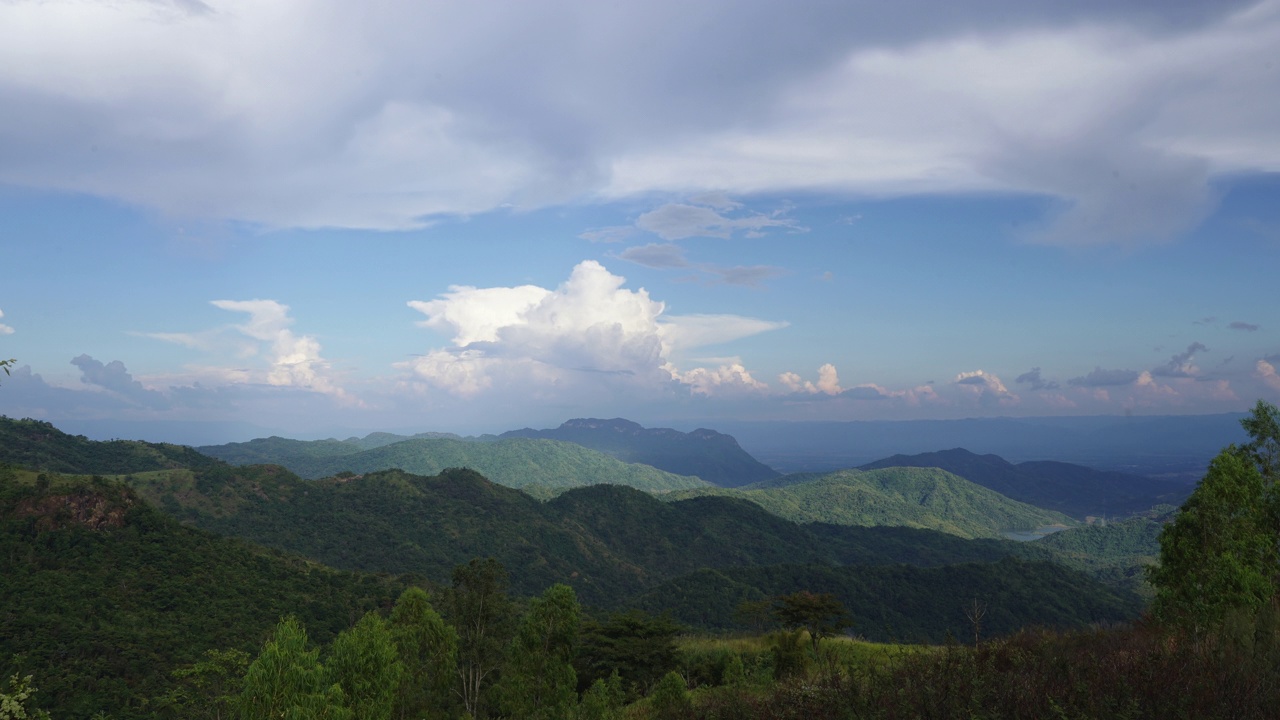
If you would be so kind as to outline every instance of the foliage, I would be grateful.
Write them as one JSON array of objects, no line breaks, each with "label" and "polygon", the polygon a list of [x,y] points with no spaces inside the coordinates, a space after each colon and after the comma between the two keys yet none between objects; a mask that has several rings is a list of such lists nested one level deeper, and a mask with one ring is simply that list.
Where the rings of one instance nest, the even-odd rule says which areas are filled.
[{"label": "foliage", "polygon": [[350,629],[339,634],[333,643],[326,667],[329,682],[341,688],[348,707],[356,718],[363,720],[389,720],[404,671],[391,631],[376,612],[368,612]]},{"label": "foliage", "polygon": [[[855,627],[868,638],[890,641],[940,642],[949,635],[970,636],[971,627],[963,612],[966,601],[978,596],[990,609],[983,625],[987,634],[1005,635],[1028,625],[1067,628],[1132,620],[1140,614],[1143,602],[1131,595],[1114,592],[1083,574],[1046,562],[1025,562],[1010,557],[996,563],[967,563],[941,567],[782,565],[699,570],[663,584],[635,599],[635,605],[653,612],[669,611],[676,620],[712,629],[738,629],[734,611],[741,600],[794,593],[803,590],[832,593],[849,611]],[[709,607],[703,604],[707,598],[724,598]]]},{"label": "foliage", "polygon": [[677,667],[675,637],[681,628],[667,617],[652,616],[637,609],[610,615],[604,622],[588,620],[583,623],[578,654],[574,664],[581,688],[617,673],[631,697],[643,695],[666,673]]},{"label": "foliage", "polygon": [[120,474],[187,467],[209,467],[219,463],[187,447],[169,444],[118,440],[107,442],[90,441],[86,437],[67,435],[47,422],[29,419],[15,420],[0,415],[0,463],[57,473]]},{"label": "foliage", "polygon": [[33,675],[28,675],[22,678],[15,674],[9,678],[8,687],[5,692],[0,692],[0,720],[49,720],[51,715],[46,711],[27,707],[32,696],[37,690],[33,683]]},{"label": "foliage", "polygon": [[346,708],[346,700],[338,684],[326,684],[327,672],[318,659],[319,650],[309,649],[306,631],[295,617],[290,616],[282,619],[260,653],[247,670],[239,704],[243,720],[273,720],[280,717],[295,720],[349,720],[355,716]]},{"label": "foliage", "polygon": [[580,619],[580,609],[572,588],[557,583],[532,601],[511,644],[501,680],[496,690],[500,698],[503,711],[507,716],[533,720],[561,720],[568,717],[577,700],[577,676],[572,664],[576,651]]},{"label": "foliage", "polygon": [[572,716],[576,720],[614,720],[619,717],[621,709],[625,702],[625,694],[620,676],[616,670],[606,678],[597,678],[582,695],[581,700]]},{"label": "foliage", "polygon": [[400,681],[394,716],[400,720],[408,720],[424,716],[449,716],[455,704],[454,687],[456,682],[458,641],[456,630],[445,623],[431,606],[427,593],[420,588],[410,587],[403,592],[392,610],[390,621],[391,632],[398,651],[398,656],[405,669]]},{"label": "foliage", "polygon": [[692,704],[690,700],[686,682],[679,673],[672,671],[667,673],[655,687],[649,697],[650,709],[655,720],[681,720],[689,716],[692,710]]},{"label": "foliage", "polygon": [[817,594],[804,590],[799,592],[779,596],[774,599],[773,616],[782,627],[795,630],[802,629],[808,632],[814,655],[817,655],[819,644],[823,638],[839,633],[851,625],[852,620],[842,603],[831,593],[823,593]]},{"label": "foliage", "polygon": [[510,638],[514,609],[507,595],[508,578],[505,569],[493,558],[473,559],[469,564],[455,567],[452,586],[449,596],[450,616],[458,632],[459,640],[457,671],[460,682],[458,692],[466,712],[473,717],[483,716],[488,698],[488,690],[494,675],[504,660],[506,646]]},{"label": "foliage", "polygon": [[171,676],[175,683],[164,695],[154,700],[152,704],[160,715],[177,719],[228,720],[235,715],[237,701],[243,688],[244,675],[253,657],[249,653],[236,649],[224,651],[210,649],[206,651],[200,660],[172,671]]},{"label": "foliage", "polygon": [[27,473],[0,480],[0,673],[32,674],[40,680],[42,703],[57,717],[87,717],[107,711],[118,720],[146,717],[164,699],[195,705],[201,696],[199,675],[173,679],[171,672],[210,660],[205,651],[255,651],[281,615],[293,612],[325,642],[370,609],[388,606],[404,586],[394,580],[331,570],[303,560],[182,526],[154,509],[124,485],[107,480],[46,475],[43,486]]},{"label": "foliage", "polygon": [[760,488],[689,490],[671,494],[671,499],[713,494],[750,500],[776,515],[798,523],[819,522],[840,525],[882,526],[902,526],[937,530],[966,538],[997,537],[1005,530],[1032,528],[1059,523],[1073,523],[1066,516],[1015,501],[940,469],[894,467],[867,471],[847,470],[820,475],[805,475],[797,482],[785,482],[785,478]]},{"label": "foliage", "polygon": [[11,358],[4,360],[0,360],[0,370],[3,370],[6,376],[10,376],[10,368],[16,361],[16,359]]}]

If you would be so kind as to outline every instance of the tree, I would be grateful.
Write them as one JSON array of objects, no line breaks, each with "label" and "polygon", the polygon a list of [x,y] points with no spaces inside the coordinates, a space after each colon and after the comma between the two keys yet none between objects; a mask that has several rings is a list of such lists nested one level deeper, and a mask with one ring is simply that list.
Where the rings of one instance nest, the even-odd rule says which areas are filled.
[{"label": "tree", "polygon": [[459,646],[457,672],[460,682],[458,692],[467,713],[474,717],[480,717],[483,710],[487,686],[504,658],[513,612],[507,593],[508,576],[502,565],[493,558],[473,559],[468,565],[454,568],[449,602],[458,634]]},{"label": "tree", "polygon": [[498,688],[503,711],[509,716],[532,720],[558,720],[569,717],[576,700],[577,676],[572,664],[576,650],[580,620],[580,609],[573,588],[557,583],[532,601],[511,644],[503,676]]},{"label": "tree", "polygon": [[253,657],[241,650],[234,649],[226,651],[206,650],[202,660],[172,671],[171,675],[178,684],[153,702],[165,716],[177,718],[202,718],[206,720],[228,720],[234,716],[234,705],[242,690],[246,671]]},{"label": "tree", "polygon": [[1280,587],[1280,497],[1276,484],[1277,460],[1280,454],[1280,413],[1276,407],[1260,400],[1250,416],[1241,421],[1252,440],[1247,445],[1226,447],[1211,463],[1208,471],[1172,523],[1165,526],[1160,535],[1160,564],[1149,571],[1149,578],[1157,592],[1152,611],[1162,620],[1201,630],[1218,625],[1232,611],[1255,613],[1275,598]]},{"label": "tree", "polygon": [[247,670],[239,702],[243,720],[349,720],[353,717],[346,707],[341,688],[333,685],[325,687],[326,672],[319,662],[317,650],[309,650],[306,631],[295,617],[289,616],[281,620],[258,656]]},{"label": "tree", "polygon": [[675,671],[670,671],[662,679],[654,689],[650,696],[650,707],[654,716],[659,720],[679,720],[689,716],[693,710],[685,679]]},{"label": "tree", "polygon": [[404,669],[398,658],[398,653],[387,625],[376,612],[368,612],[350,629],[339,634],[333,644],[327,666],[329,682],[342,689],[347,705],[360,720],[389,720]]},{"label": "tree", "polygon": [[815,594],[807,590],[789,595],[780,596],[775,599],[774,616],[781,626],[791,629],[803,629],[808,631],[813,652],[816,657],[821,639],[840,632],[851,625],[852,621],[842,603],[831,593]]},{"label": "tree", "polygon": [[50,714],[43,710],[36,710],[27,708],[27,702],[37,689],[32,682],[34,676],[28,675],[22,678],[15,674],[9,679],[7,692],[0,692],[0,720],[50,720]]},{"label": "tree", "polygon": [[453,714],[454,702],[453,690],[457,668],[458,635],[454,628],[446,624],[432,607],[427,593],[419,587],[411,587],[403,592],[392,610],[390,621],[391,632],[404,668],[400,683],[393,716],[402,720],[410,720],[422,717],[445,717]]},{"label": "tree", "polygon": [[16,361],[15,359],[11,358],[6,360],[0,360],[0,370],[2,370],[6,376],[10,376],[10,368]]},{"label": "tree", "polygon": [[589,682],[607,677],[616,670],[630,690],[639,690],[638,694],[644,694],[665,674],[677,666],[677,650],[674,639],[681,628],[665,616],[653,617],[638,609],[611,615],[605,623],[590,622],[584,623],[581,643],[575,666],[581,682]]}]

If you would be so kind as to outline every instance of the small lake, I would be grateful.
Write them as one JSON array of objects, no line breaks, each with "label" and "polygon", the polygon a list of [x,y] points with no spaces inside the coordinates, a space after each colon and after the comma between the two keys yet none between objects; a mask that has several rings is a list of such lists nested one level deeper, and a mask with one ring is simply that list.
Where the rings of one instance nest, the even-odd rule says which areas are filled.
[{"label": "small lake", "polygon": [[1067,529],[1067,526],[1061,525],[1049,525],[1039,527],[1033,530],[1011,531],[1003,532],[1001,537],[1017,541],[1034,541],[1059,531]]}]

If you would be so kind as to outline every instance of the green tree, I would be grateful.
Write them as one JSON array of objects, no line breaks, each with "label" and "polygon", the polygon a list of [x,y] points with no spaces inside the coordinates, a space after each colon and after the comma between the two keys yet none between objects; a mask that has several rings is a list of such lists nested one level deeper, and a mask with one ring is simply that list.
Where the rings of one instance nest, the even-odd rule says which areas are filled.
[{"label": "green tree", "polygon": [[685,680],[678,672],[670,671],[662,679],[654,689],[650,696],[650,707],[656,720],[680,720],[689,716],[692,712],[692,705]]},{"label": "green tree", "polygon": [[841,602],[831,593],[814,594],[808,591],[803,591],[792,594],[780,596],[775,599],[773,615],[781,626],[794,630],[803,629],[808,631],[813,652],[817,656],[821,639],[840,632],[852,624],[851,618]]},{"label": "green tree", "polygon": [[350,629],[339,634],[333,643],[326,667],[329,681],[342,689],[347,705],[359,720],[389,720],[404,669],[399,659],[390,629],[376,612],[368,612]]},{"label": "green tree", "polygon": [[200,661],[175,669],[170,676],[177,682],[166,694],[153,701],[159,713],[167,717],[187,719],[192,718],[207,720],[228,720],[235,715],[235,703],[243,688],[245,672],[253,656],[241,650],[234,649],[226,651],[208,650]]},{"label": "green tree", "polygon": [[1280,455],[1280,413],[1275,406],[1259,400],[1250,416],[1241,421],[1252,440],[1244,446],[1230,446],[1214,458],[1205,476],[1172,522],[1165,526],[1160,535],[1160,563],[1149,571],[1149,579],[1156,589],[1153,611],[1160,619],[1200,630],[1219,625],[1229,612],[1255,613],[1275,598],[1280,587],[1280,496],[1276,483],[1277,460]]},{"label": "green tree", "polygon": [[17,361],[11,358],[6,360],[0,360],[0,370],[3,370],[6,376],[10,376],[10,367]]},{"label": "green tree", "polygon": [[350,720],[354,717],[347,709],[341,688],[335,685],[325,686],[326,673],[318,659],[318,650],[309,650],[306,631],[295,617],[290,616],[282,619],[256,659],[248,668],[239,702],[241,717],[245,720]]},{"label": "green tree", "polygon": [[32,681],[34,676],[28,675],[22,678],[15,674],[9,679],[8,687],[4,692],[0,692],[0,720],[50,720],[50,715],[46,711],[27,708],[28,701],[37,690]]},{"label": "green tree", "polygon": [[583,625],[582,638],[575,666],[581,682],[605,678],[616,670],[633,696],[645,694],[664,674],[677,666],[677,650],[674,639],[681,627],[665,616],[654,617],[637,609],[610,616],[605,623],[588,622]]},{"label": "green tree", "polygon": [[503,712],[509,716],[529,720],[559,720],[569,717],[576,700],[577,676],[572,664],[576,650],[580,620],[580,610],[574,589],[562,584],[556,584],[532,601],[510,646],[507,662],[498,689]]},{"label": "green tree", "polygon": [[584,693],[573,717],[577,720],[613,720],[620,716],[621,709],[625,703],[626,696],[620,676],[616,670],[606,678],[596,679]]},{"label": "green tree", "polygon": [[459,680],[458,693],[467,713],[473,717],[481,717],[485,707],[487,689],[504,658],[514,611],[507,594],[508,576],[502,565],[495,558],[472,559],[468,565],[458,566],[454,569],[449,600],[451,612],[458,634],[459,645],[457,668]]},{"label": "green tree", "polygon": [[403,592],[392,610],[390,621],[392,635],[405,671],[401,678],[393,716],[402,720],[411,720],[422,717],[441,717],[451,715],[455,705],[453,689],[456,680],[458,639],[456,631],[444,621],[432,607],[427,593],[419,587],[411,587]]}]

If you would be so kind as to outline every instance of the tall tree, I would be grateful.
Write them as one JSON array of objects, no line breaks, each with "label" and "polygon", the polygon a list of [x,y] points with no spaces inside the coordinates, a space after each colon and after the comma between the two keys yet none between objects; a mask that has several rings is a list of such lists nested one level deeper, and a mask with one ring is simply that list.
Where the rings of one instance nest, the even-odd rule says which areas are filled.
[{"label": "tall tree", "polygon": [[1228,446],[1211,463],[1208,471],[1172,523],[1165,526],[1160,535],[1160,564],[1149,571],[1149,578],[1157,591],[1153,611],[1163,620],[1202,629],[1216,625],[1233,609],[1254,612],[1277,597],[1280,586],[1280,495],[1276,485],[1277,461],[1280,457],[1280,413],[1275,406],[1260,400],[1250,416],[1241,421],[1252,440],[1244,446]]},{"label": "tall tree", "polygon": [[840,632],[852,624],[850,616],[841,602],[831,593],[816,594],[808,591],[803,591],[792,594],[780,596],[775,599],[774,616],[783,627],[796,630],[803,629],[808,631],[813,652],[816,657],[821,639]]},{"label": "tall tree", "polygon": [[495,558],[476,559],[454,569],[449,600],[451,612],[458,634],[459,647],[457,667],[459,682],[458,693],[467,713],[474,717],[483,717],[487,689],[504,658],[506,645],[511,635],[513,608],[507,594],[508,576],[502,565]]},{"label": "tall tree", "polygon": [[332,646],[327,665],[329,681],[342,689],[347,705],[360,720],[389,720],[404,669],[398,658],[398,653],[389,628],[376,612],[368,612],[350,629],[339,634]]},{"label": "tall tree", "polygon": [[242,718],[246,720],[351,720],[354,716],[347,710],[341,687],[325,685],[326,673],[318,658],[318,650],[307,650],[308,640],[306,631],[295,617],[290,616],[281,620],[258,656],[247,670],[239,704]]},{"label": "tall tree", "polygon": [[452,715],[455,704],[453,689],[456,681],[458,638],[454,628],[446,624],[432,607],[427,593],[419,587],[411,587],[403,592],[393,608],[390,620],[391,632],[404,668],[393,715],[400,720],[412,720],[422,717],[443,717]]},{"label": "tall tree", "polygon": [[497,690],[503,711],[508,716],[531,720],[558,720],[569,717],[577,699],[577,676],[572,664],[576,650],[580,620],[580,608],[573,588],[557,583],[532,601],[510,646],[507,663]]}]

